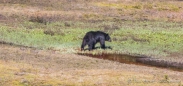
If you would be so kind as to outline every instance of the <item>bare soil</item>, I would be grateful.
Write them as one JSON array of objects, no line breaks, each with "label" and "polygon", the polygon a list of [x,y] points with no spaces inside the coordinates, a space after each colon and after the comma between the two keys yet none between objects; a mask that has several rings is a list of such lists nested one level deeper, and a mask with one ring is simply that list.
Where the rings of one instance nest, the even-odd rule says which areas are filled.
[{"label": "bare soil", "polygon": [[[176,71],[165,69],[158,68],[154,67],[141,66],[137,65],[121,63],[116,62],[102,59],[93,58],[85,56],[82,56],[74,54],[64,54],[59,51],[49,50],[40,50],[32,48],[28,48],[19,46],[14,46],[6,44],[0,44],[0,80],[0,85],[12,85],[14,79],[22,84],[35,85],[48,85],[52,86],[53,85],[79,85],[83,86],[87,85],[104,86],[112,85],[119,86],[123,85],[126,86],[132,86],[136,85],[144,86],[148,85],[149,86],[158,86],[162,85],[169,86],[177,86],[182,84],[183,80],[183,72]],[[9,75],[13,75],[7,79],[2,77],[7,74],[12,73]],[[8,71],[3,71],[3,70],[7,70]]]}]

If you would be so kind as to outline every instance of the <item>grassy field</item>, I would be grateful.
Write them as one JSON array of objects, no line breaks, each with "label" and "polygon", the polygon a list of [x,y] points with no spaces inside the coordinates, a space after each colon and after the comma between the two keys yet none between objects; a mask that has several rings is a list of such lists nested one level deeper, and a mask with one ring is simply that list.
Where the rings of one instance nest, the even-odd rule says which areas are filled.
[{"label": "grassy field", "polygon": [[[150,21],[120,21],[122,22],[105,21],[96,23],[92,23],[88,22],[86,23],[78,21],[74,22],[75,21],[60,22],[62,21],[50,23],[45,25],[35,22],[25,21],[16,25],[16,28],[9,26],[1,24],[0,30],[1,36],[1,41],[12,43],[17,45],[21,45],[25,46],[34,47],[42,49],[50,49],[63,51],[69,53],[75,53],[80,52],[80,48],[83,36],[84,36],[87,31],[96,30],[100,30],[109,33],[113,41],[111,42],[106,42],[106,46],[110,46],[114,49],[110,50],[110,49],[104,51],[100,49],[95,51],[97,52],[96,53],[100,51],[101,52],[112,53],[133,54],[137,54],[155,57],[157,58],[161,58],[167,60],[173,60],[181,61],[182,58],[179,59],[171,57],[172,55],[177,54],[177,56],[181,56],[182,51],[183,49],[179,46],[183,46],[182,42],[183,32],[181,23],[170,22]],[[69,26],[66,25],[68,24]]]},{"label": "grassy field", "polygon": [[[149,0],[145,1],[141,0],[128,0],[124,1],[112,0],[93,0],[89,1],[77,0],[4,0],[0,2],[0,42],[5,42],[10,44],[30,47],[36,50],[43,50],[45,53],[37,54],[31,54],[26,57],[31,58],[38,55],[39,59],[43,60],[40,55],[51,52],[59,52],[56,57],[63,60],[62,56],[69,59],[76,57],[83,59],[83,57],[75,54],[77,53],[88,53],[99,54],[104,53],[140,55],[150,56],[168,61],[179,62],[183,61],[182,55],[183,48],[180,46],[183,46],[183,27],[182,23],[183,17],[182,18],[183,10],[183,2],[174,0],[167,1],[163,0]],[[54,73],[59,66],[54,59],[51,63],[56,65],[57,67],[50,72],[51,75],[44,73],[42,77],[40,71],[46,71],[38,68],[34,70],[33,63],[28,63],[28,61],[20,58],[21,57],[14,52],[10,52],[14,56],[10,57],[6,51],[6,46],[9,51],[12,46],[2,44],[0,54],[2,55],[1,60],[0,69],[5,69],[0,74],[7,72],[6,75],[11,78],[3,79],[7,76],[2,76],[0,79],[5,80],[0,85],[8,82],[7,86],[16,84],[25,86],[25,84],[32,85],[40,84],[47,85],[45,81],[50,81],[48,85],[57,85],[61,83],[60,85],[97,85],[99,86],[104,85],[132,85],[136,84],[140,86],[146,86],[145,80],[152,81],[151,85],[156,86],[163,85],[168,86],[175,85],[181,86],[181,79],[178,79],[179,83],[162,83],[161,80],[166,80],[167,75],[161,75],[159,72],[164,70],[157,69],[157,71],[150,70],[157,76],[155,81],[151,74],[146,76],[151,71],[144,70],[146,74],[142,78],[139,70],[137,73],[132,69],[130,73],[127,69],[122,70],[124,64],[119,68],[115,69],[105,68],[106,66],[102,69],[96,65],[87,67],[92,70],[90,72],[86,69],[88,63],[78,64],[81,62],[76,59],[76,63],[67,63],[63,69],[67,70],[70,64],[79,65],[77,71],[71,68],[69,73],[65,74],[67,71],[60,71],[66,76],[75,77],[69,84],[69,77],[64,81],[61,80],[59,73]],[[98,49],[91,52],[88,51],[82,52],[80,50],[82,39],[86,32],[91,31],[96,31],[100,30],[110,34],[113,42],[106,42],[106,45],[112,47],[112,49],[105,49],[107,50]],[[32,73],[26,73],[27,80],[21,79],[25,76],[17,76],[15,81],[11,76],[13,71],[22,73],[22,64],[31,70],[25,69],[27,71]],[[35,67],[43,67],[49,69],[50,63],[42,63],[37,61],[36,63],[41,65],[35,65]],[[106,74],[94,73],[94,78],[92,76],[81,77],[81,73],[87,74],[94,72],[103,72]],[[180,78],[169,71],[168,75],[175,77],[168,81],[172,82],[178,78]],[[73,81],[78,79],[77,77],[80,79],[88,77],[90,78],[81,83]],[[96,81],[101,78],[95,75],[101,75],[101,77],[108,77],[101,83]],[[19,50],[15,50],[25,57],[27,54]],[[112,71],[116,73],[118,77],[113,77]],[[128,80],[132,81],[134,84],[128,84]],[[51,79],[45,80],[43,77],[48,77]],[[76,76],[71,74],[76,71]],[[45,58],[50,55],[45,54]],[[85,65],[83,69],[79,67]],[[90,81],[93,79],[98,79],[95,81]],[[13,57],[17,57],[15,59],[11,60]],[[125,72],[125,74],[119,72],[121,71]],[[127,77],[132,74],[131,78]],[[38,78],[38,82],[32,83],[37,80]],[[110,65],[110,62],[105,64]],[[12,49],[19,49],[17,47]],[[116,66],[117,62],[113,64]],[[33,59],[35,62],[37,59]],[[14,67],[13,65],[19,65]],[[113,82],[117,80],[117,83]],[[98,43],[97,47],[100,46]],[[18,81],[22,80],[22,82]]]}]

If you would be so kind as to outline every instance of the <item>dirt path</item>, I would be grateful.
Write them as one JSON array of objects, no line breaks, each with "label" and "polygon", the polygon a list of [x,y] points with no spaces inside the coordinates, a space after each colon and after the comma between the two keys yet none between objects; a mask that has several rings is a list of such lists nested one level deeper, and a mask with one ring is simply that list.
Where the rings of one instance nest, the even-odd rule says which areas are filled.
[{"label": "dirt path", "polygon": [[61,54],[60,51],[46,50],[41,50],[30,48],[20,47],[3,44],[0,44],[0,85],[12,85],[10,86],[19,85],[42,85],[59,86],[68,85],[77,85],[83,86],[87,85],[104,86],[139,86],[137,85],[144,86],[158,86],[162,85],[167,86],[174,86],[183,85],[183,72],[175,71],[166,69],[162,69],[154,67],[139,66],[135,65],[126,64],[105,60],[87,57],[88,56],[81,56],[73,54]]}]

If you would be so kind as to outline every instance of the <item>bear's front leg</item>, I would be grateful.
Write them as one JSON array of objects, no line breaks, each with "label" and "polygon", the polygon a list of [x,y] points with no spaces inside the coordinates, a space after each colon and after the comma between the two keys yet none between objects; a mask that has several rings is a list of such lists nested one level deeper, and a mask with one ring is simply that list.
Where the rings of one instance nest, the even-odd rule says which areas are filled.
[{"label": "bear's front leg", "polygon": [[85,46],[87,45],[85,44],[87,44],[85,40],[83,40],[81,47],[81,51],[83,51]]},{"label": "bear's front leg", "polygon": [[103,45],[102,43],[101,48],[104,49],[106,48],[104,43]]},{"label": "bear's front leg", "polygon": [[105,46],[105,40],[101,39],[103,40],[100,40],[100,44],[102,49],[103,49],[107,48]]}]

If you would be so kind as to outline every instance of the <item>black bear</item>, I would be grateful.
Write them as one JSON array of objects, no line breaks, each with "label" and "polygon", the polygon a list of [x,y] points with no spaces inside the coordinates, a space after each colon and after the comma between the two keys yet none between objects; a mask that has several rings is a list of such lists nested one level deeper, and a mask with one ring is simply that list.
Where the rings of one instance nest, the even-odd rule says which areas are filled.
[{"label": "black bear", "polygon": [[105,46],[105,41],[107,41],[111,42],[111,39],[109,35],[108,34],[101,31],[91,31],[87,32],[83,39],[81,47],[81,50],[84,50],[84,48],[87,44],[88,45],[89,51],[93,49],[95,49],[95,47],[96,43],[100,42],[101,48],[103,49],[107,48]]}]

